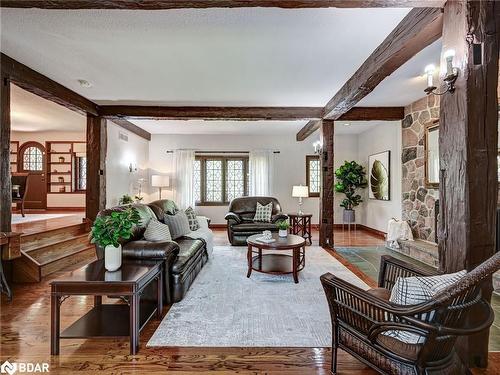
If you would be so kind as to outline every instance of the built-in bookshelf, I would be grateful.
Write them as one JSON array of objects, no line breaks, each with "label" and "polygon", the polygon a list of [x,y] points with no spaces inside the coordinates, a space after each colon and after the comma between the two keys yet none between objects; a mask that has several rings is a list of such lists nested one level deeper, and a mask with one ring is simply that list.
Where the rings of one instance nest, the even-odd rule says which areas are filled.
[{"label": "built-in bookshelf", "polygon": [[17,166],[18,161],[19,143],[19,141],[11,141],[10,144],[10,157],[11,173],[16,173],[18,170],[18,164]]},{"label": "built-in bookshelf", "polygon": [[47,193],[52,194],[83,193],[76,189],[75,173],[76,169],[76,160],[78,153],[85,153],[85,142],[77,141],[46,141],[46,148],[47,182]]}]

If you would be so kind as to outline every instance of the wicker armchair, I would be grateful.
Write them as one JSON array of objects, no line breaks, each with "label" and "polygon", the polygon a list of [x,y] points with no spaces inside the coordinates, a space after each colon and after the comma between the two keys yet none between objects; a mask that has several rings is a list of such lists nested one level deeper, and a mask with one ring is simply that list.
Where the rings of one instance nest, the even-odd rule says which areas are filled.
[{"label": "wicker armchair", "polygon": [[[493,311],[488,303],[481,298],[480,288],[481,282],[500,268],[500,252],[492,257],[470,272],[458,282],[441,292],[428,302],[410,306],[395,305],[387,300],[398,277],[419,276],[430,276],[430,273],[389,256],[382,256],[378,288],[366,291],[352,285],[328,273],[320,277],[329,305],[332,323],[332,374],[336,374],[338,348],[343,349],[382,374],[396,374],[400,375],[437,373],[442,374],[462,374],[468,372],[455,352],[454,345],[457,337],[476,333],[488,328],[492,324],[494,317]],[[399,330],[419,334],[426,337],[422,344],[409,344],[381,333],[391,330]],[[474,309],[474,316],[483,316],[483,319],[474,319],[475,325],[469,324],[468,316],[471,309]]]}]

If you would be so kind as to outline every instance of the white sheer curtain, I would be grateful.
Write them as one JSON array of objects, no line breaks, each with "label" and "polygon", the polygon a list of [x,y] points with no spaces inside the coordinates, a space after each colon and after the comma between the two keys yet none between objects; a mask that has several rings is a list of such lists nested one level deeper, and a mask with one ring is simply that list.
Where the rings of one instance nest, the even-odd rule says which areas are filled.
[{"label": "white sheer curtain", "polygon": [[195,158],[195,150],[177,150],[174,152],[175,160],[175,192],[174,197],[176,203],[181,209],[185,209],[190,206],[194,208],[195,204],[193,180],[193,166]]},{"label": "white sheer curtain", "polygon": [[254,150],[249,153],[250,188],[249,192],[251,196],[272,196],[273,192],[274,158],[274,152],[269,150]]}]

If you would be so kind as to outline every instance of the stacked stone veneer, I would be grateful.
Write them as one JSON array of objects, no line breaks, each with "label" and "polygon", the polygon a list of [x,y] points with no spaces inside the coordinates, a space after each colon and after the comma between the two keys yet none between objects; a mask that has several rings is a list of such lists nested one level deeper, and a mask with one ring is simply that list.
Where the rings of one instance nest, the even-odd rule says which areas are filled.
[{"label": "stacked stone veneer", "polygon": [[439,197],[438,189],[430,189],[425,186],[425,157],[424,153],[425,131],[426,125],[439,118],[439,96],[429,95],[405,107],[405,117],[402,123],[402,219],[409,222],[415,238],[435,242],[435,212],[434,208],[435,202]]}]

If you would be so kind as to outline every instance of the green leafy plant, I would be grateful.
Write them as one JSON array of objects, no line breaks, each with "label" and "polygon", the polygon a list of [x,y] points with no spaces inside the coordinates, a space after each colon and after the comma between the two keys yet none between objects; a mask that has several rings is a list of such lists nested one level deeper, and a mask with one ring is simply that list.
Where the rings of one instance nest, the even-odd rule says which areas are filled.
[{"label": "green leafy plant", "polygon": [[96,217],[91,232],[91,242],[103,247],[110,245],[117,247],[119,246],[121,241],[131,238],[133,227],[138,224],[140,220],[140,216],[138,212],[135,208],[131,207],[122,211],[117,211],[113,212],[109,215]]},{"label": "green leafy plant", "polygon": [[287,229],[291,226],[290,225],[288,221],[289,220],[279,220],[281,221],[277,221],[276,224],[279,230],[289,230]]},{"label": "green leafy plant", "polygon": [[132,204],[134,202],[133,198],[129,195],[128,194],[124,194],[119,200],[119,204],[122,205]]},{"label": "green leafy plant", "polygon": [[357,193],[359,189],[366,188],[368,183],[366,179],[366,172],[363,166],[360,165],[354,161],[349,162],[345,160],[345,163],[336,170],[335,173],[337,181],[334,187],[335,191],[339,193],[344,193],[346,197],[339,205],[347,210],[351,210],[363,201],[360,195]]}]

